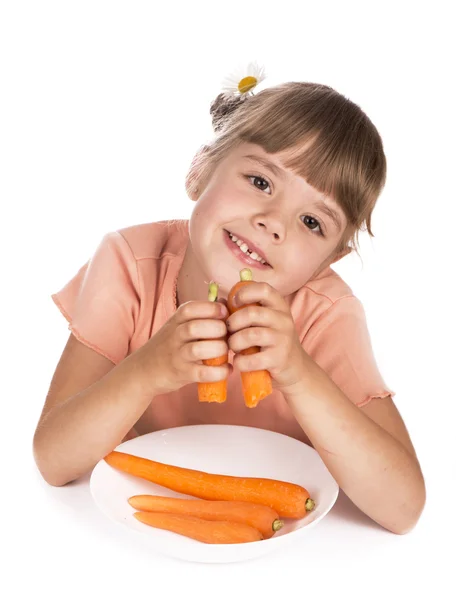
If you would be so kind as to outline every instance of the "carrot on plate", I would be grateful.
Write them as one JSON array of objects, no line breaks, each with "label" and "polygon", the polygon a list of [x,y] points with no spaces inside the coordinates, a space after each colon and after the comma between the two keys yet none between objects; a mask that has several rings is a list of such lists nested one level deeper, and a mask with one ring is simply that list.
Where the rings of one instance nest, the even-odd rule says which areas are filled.
[{"label": "carrot on plate", "polygon": [[[251,408],[256,407],[261,400],[272,393],[272,381],[269,371],[265,370],[250,371],[241,372],[241,377],[244,400],[247,407]],[[235,307],[233,303],[234,296],[243,286],[251,284],[253,282],[251,270],[247,268],[240,270],[240,280],[231,289],[227,298],[227,306],[230,314],[248,306],[260,305],[257,303]],[[257,345],[240,351],[240,354],[247,355],[259,353],[260,349]]]},{"label": "carrot on plate", "polygon": [[[227,379],[215,382],[198,382],[198,397],[200,402],[213,402],[222,403],[226,401],[227,395]],[[225,364],[228,359],[228,354],[217,357],[208,359],[203,359],[203,364],[211,366],[219,366]],[[208,300],[214,302],[217,300],[218,292],[218,284],[212,281],[209,283]],[[226,336],[225,336],[220,339],[226,340]]]},{"label": "carrot on plate", "polygon": [[129,504],[138,511],[180,514],[215,521],[228,521],[247,524],[260,531],[264,539],[272,537],[276,531],[280,530],[284,524],[275,510],[267,506],[248,502],[215,500],[187,499],[150,495],[135,495],[128,499]]},{"label": "carrot on plate", "polygon": [[212,521],[201,519],[196,517],[165,513],[145,512],[140,511],[133,514],[136,519],[143,523],[153,527],[169,531],[209,544],[225,544],[244,543],[263,540],[260,532],[247,524],[224,521]]},{"label": "carrot on plate", "polygon": [[107,464],[121,471],[146,480],[183,494],[209,500],[246,501],[265,505],[274,509],[280,517],[301,518],[314,508],[315,502],[311,499],[308,491],[300,485],[274,479],[250,477],[243,477],[208,473],[158,462],[134,455],[121,452],[114,450],[104,457]]}]

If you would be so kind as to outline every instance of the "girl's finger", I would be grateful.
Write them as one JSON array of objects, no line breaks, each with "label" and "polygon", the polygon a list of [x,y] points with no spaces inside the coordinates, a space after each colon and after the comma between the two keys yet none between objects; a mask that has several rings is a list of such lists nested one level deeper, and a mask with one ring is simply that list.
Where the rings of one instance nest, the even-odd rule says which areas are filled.
[{"label": "girl's finger", "polygon": [[190,375],[192,382],[213,382],[222,381],[228,378],[233,371],[233,367],[229,362],[224,365],[219,366],[194,365],[191,370]]},{"label": "girl's finger", "polygon": [[236,307],[252,303],[259,302],[262,306],[271,308],[279,312],[289,313],[289,306],[285,300],[278,291],[269,284],[264,282],[252,282],[242,287],[237,291],[234,297],[234,303]]},{"label": "girl's finger", "polygon": [[182,359],[187,362],[193,362],[206,359],[217,358],[228,354],[228,347],[226,342],[221,340],[206,340],[204,341],[198,341],[185,344],[182,349]]},{"label": "girl's finger", "polygon": [[279,331],[283,331],[289,329],[290,315],[273,309],[262,306],[257,306],[253,305],[242,308],[231,315],[226,322],[226,326],[229,333],[233,333],[241,329],[254,326],[268,327]]},{"label": "girl's finger", "polygon": [[262,327],[248,327],[230,336],[228,343],[229,348],[236,353],[253,346],[267,347],[276,346],[279,344],[279,339],[280,333],[270,328]]},{"label": "girl's finger", "polygon": [[238,369],[240,372],[262,370],[272,370],[277,364],[277,358],[276,351],[270,348],[251,355],[236,354],[233,359],[233,367]]},{"label": "girl's finger", "polygon": [[188,342],[193,340],[208,339],[215,339],[220,338],[226,335],[227,331],[226,325],[224,321],[220,319],[198,319],[186,322],[178,326],[176,332],[181,342]]},{"label": "girl's finger", "polygon": [[175,319],[178,324],[183,324],[190,321],[200,319],[223,319],[229,314],[226,306],[219,302],[201,301],[202,302],[194,301],[189,301],[179,306],[173,318]]}]

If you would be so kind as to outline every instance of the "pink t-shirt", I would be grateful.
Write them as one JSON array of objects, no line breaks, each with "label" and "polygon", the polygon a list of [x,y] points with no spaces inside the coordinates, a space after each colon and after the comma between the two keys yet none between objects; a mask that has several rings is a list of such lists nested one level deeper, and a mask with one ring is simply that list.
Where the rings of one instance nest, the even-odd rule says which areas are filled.
[{"label": "pink t-shirt", "polygon": [[[77,339],[110,360],[116,365],[147,342],[176,311],[176,293],[177,279],[188,242],[188,220],[140,224],[106,234],[92,257],[64,287],[51,297],[69,323],[68,327]],[[386,386],[375,362],[363,306],[340,276],[329,267],[293,294],[290,307],[303,348],[328,375],[354,404],[362,407],[374,397],[394,396],[394,392]],[[196,383],[188,385],[172,393],[156,396],[135,427],[138,433],[184,425],[206,423],[219,423],[253,426],[280,432],[307,442],[307,437],[295,419],[281,393],[275,390],[253,410],[244,406],[239,373],[235,368],[228,381],[228,400],[222,404],[198,402]],[[230,350],[228,359],[232,363],[233,354]]]}]

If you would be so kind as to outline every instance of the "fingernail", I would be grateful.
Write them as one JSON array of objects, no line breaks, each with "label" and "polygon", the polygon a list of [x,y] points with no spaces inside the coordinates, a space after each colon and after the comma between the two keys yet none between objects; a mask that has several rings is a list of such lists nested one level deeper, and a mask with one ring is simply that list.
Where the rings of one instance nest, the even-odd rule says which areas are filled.
[{"label": "fingernail", "polygon": [[222,304],[221,307],[221,316],[224,317],[228,316],[228,311],[225,305]]}]

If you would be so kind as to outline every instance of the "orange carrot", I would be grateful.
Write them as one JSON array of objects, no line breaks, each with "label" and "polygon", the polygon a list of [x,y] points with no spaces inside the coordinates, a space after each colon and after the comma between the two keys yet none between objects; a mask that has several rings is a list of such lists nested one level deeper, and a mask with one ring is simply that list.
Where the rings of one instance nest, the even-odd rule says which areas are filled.
[{"label": "orange carrot", "polygon": [[103,459],[112,467],[129,474],[146,480],[183,494],[209,500],[245,501],[266,505],[274,509],[281,517],[296,518],[303,518],[306,513],[314,508],[315,504],[306,489],[296,484],[272,479],[249,477],[240,477],[208,473],[158,462],[137,456],[117,451],[112,451]]},{"label": "orange carrot", "polygon": [[[251,408],[256,407],[261,400],[272,393],[272,382],[270,374],[267,370],[248,371],[241,372],[241,377],[244,400],[247,407]],[[246,268],[240,271],[240,280],[233,286],[228,295],[227,302],[228,309],[231,314],[247,306],[260,305],[257,303],[235,307],[233,301],[235,295],[243,286],[248,285],[252,282],[252,273],[250,269]],[[261,350],[257,345],[240,351],[241,354],[245,355],[256,354]]]},{"label": "orange carrot", "polygon": [[210,521],[190,516],[165,513],[143,512],[136,512],[132,515],[141,522],[153,527],[173,532],[209,544],[226,544],[243,543],[256,541],[260,541],[262,537],[260,532],[249,525],[225,521]]},{"label": "orange carrot", "polygon": [[227,521],[246,524],[260,531],[264,539],[272,537],[276,531],[282,528],[283,524],[276,511],[267,506],[248,502],[219,501],[173,498],[163,496],[147,495],[136,495],[128,499],[129,504],[135,509],[140,511],[170,513],[186,515],[213,521]]},{"label": "orange carrot", "polygon": [[[227,395],[227,379],[215,382],[198,382],[198,397],[200,402],[213,402],[222,403],[226,401]],[[207,359],[203,359],[203,364],[211,366],[219,366],[225,364],[228,359],[228,354],[218,357]],[[216,301],[218,293],[218,284],[214,282],[209,283],[208,301]],[[222,337],[221,339],[226,339],[226,337]]]}]

